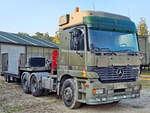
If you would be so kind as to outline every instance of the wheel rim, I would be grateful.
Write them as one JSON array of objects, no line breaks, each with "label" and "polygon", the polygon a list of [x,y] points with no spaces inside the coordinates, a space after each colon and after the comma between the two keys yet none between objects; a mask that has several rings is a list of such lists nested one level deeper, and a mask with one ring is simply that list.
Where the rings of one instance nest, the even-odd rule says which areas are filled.
[{"label": "wheel rim", "polygon": [[67,87],[64,91],[64,97],[67,102],[71,102],[73,98],[73,96],[72,92],[73,92],[71,88],[69,87]]},{"label": "wheel rim", "polygon": [[37,87],[36,79],[37,78],[33,77],[31,83],[31,87],[33,92],[36,91]]},{"label": "wheel rim", "polygon": [[28,86],[28,83],[25,77],[23,77],[23,87],[25,90]]},{"label": "wheel rim", "polygon": [[28,80],[24,79],[24,84],[26,88],[27,86],[27,81]]}]

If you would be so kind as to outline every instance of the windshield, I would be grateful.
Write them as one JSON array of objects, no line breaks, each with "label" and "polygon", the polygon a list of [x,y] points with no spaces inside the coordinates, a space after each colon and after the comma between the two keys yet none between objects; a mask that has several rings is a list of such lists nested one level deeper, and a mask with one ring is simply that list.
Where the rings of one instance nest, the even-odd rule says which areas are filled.
[{"label": "windshield", "polygon": [[136,33],[125,33],[119,32],[105,31],[90,29],[88,29],[89,43],[89,47],[91,51],[99,52],[104,51],[109,51],[120,52],[125,51],[134,52],[138,52],[138,44],[136,36]]}]

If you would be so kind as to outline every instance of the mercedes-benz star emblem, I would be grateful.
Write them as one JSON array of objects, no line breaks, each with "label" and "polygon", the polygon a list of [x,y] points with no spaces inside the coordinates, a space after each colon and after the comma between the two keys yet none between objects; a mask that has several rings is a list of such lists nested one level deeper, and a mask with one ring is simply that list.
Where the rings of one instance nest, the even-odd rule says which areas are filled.
[{"label": "mercedes-benz star emblem", "polygon": [[119,69],[117,70],[117,74],[120,78],[124,73],[123,69]]}]

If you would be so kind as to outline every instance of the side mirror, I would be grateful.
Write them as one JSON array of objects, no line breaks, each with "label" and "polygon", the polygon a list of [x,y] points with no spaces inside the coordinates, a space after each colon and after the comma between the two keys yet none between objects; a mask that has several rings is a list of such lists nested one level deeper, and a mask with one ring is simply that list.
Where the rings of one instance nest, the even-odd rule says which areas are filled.
[{"label": "side mirror", "polygon": [[139,57],[141,61],[144,57],[143,53],[141,52],[140,51],[139,56]]},{"label": "side mirror", "polygon": [[77,50],[75,51],[79,50],[80,44],[80,38],[82,33],[83,32],[79,29],[76,28],[72,30],[69,32],[71,35],[72,40],[71,38],[72,41],[73,47],[73,50]]},{"label": "side mirror", "polygon": [[80,40],[79,42],[79,37],[74,37],[74,46],[76,51],[79,50]]},{"label": "side mirror", "polygon": [[68,33],[70,33],[74,36],[72,37],[80,37],[80,36],[82,33],[83,32],[79,29],[76,28],[72,30]]}]

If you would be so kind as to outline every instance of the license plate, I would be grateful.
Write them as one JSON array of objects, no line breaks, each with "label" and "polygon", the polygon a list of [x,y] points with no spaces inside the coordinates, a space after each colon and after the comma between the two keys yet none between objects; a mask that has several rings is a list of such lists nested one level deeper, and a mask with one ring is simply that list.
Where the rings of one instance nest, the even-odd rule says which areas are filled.
[{"label": "license plate", "polygon": [[100,98],[96,98],[96,101],[101,101]]},{"label": "license plate", "polygon": [[123,89],[127,88],[127,86],[123,84],[118,84],[114,86],[114,89]]}]

